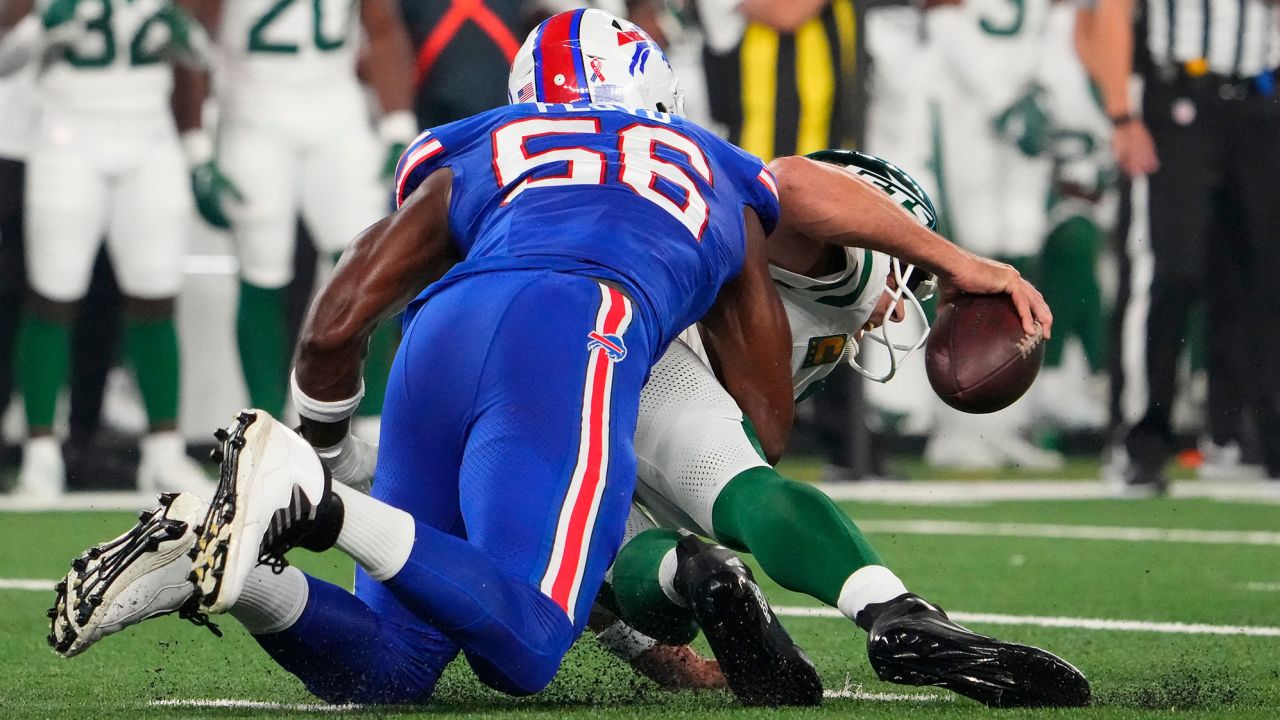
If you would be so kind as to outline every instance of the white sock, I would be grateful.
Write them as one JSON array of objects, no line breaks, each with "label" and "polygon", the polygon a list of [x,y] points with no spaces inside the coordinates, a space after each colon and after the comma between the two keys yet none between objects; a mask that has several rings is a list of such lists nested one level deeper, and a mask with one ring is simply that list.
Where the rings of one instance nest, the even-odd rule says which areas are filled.
[{"label": "white sock", "polygon": [[843,584],[837,603],[837,607],[843,615],[854,621],[857,614],[871,604],[885,602],[908,592],[901,580],[884,566],[870,565],[855,571]]},{"label": "white sock", "polygon": [[413,548],[416,530],[414,518],[406,512],[370,497],[358,491],[335,482],[332,489],[342,500],[344,507],[343,525],[336,542],[337,547],[352,558],[375,580],[383,581],[397,574],[407,561]]},{"label": "white sock", "polygon": [[240,596],[229,611],[251,634],[258,635],[270,634],[284,631],[297,622],[306,606],[309,595],[309,587],[304,574],[294,566],[286,567],[282,573],[277,574],[267,565],[258,565],[250,572]]},{"label": "white sock", "polygon": [[658,644],[655,640],[627,625],[623,621],[619,620],[597,634],[597,639],[609,652],[625,662],[629,662]]},{"label": "white sock", "polygon": [[659,569],[659,583],[664,593],[672,603],[680,607],[684,607],[688,604],[677,592],[674,586],[675,576],[678,564],[676,550],[672,547],[663,557]]}]

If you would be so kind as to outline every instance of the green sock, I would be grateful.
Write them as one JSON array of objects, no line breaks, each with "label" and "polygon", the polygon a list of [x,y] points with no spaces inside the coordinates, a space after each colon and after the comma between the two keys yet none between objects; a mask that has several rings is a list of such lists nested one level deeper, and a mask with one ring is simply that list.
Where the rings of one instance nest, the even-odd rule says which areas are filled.
[{"label": "green sock", "polygon": [[242,368],[251,404],[277,417],[283,412],[288,384],[289,351],[284,340],[285,326],[285,288],[264,288],[241,281],[237,322],[237,335]]},{"label": "green sock", "polygon": [[23,394],[28,427],[35,430],[52,428],[59,393],[67,379],[69,364],[71,326],[69,322],[65,323],[45,320],[28,313],[23,317],[18,358],[18,374]]},{"label": "green sock", "polygon": [[665,644],[685,645],[697,636],[698,628],[691,611],[672,602],[663,590],[659,581],[659,571],[664,557],[675,548],[679,538],[678,532],[666,529],[652,529],[641,533],[625,544],[616,557],[612,571],[612,596],[618,616],[631,627]]},{"label": "green sock", "polygon": [[713,507],[713,530],[721,543],[752,553],[766,574],[784,588],[804,593],[833,606],[837,604],[844,583],[854,572],[865,566],[883,564],[878,555],[847,515],[823,493],[811,486],[786,479],[769,467],[756,467],[737,475],[722,490]]},{"label": "green sock", "polygon": [[1090,219],[1076,215],[1058,224],[1047,237],[1040,259],[1041,272],[1036,282],[1054,314],[1054,335],[1046,344],[1045,366],[1059,367],[1066,341],[1074,336],[1080,339],[1091,371],[1098,372],[1106,368],[1104,316],[1100,289],[1096,273],[1097,257],[1103,238],[1101,229]]},{"label": "green sock", "polygon": [[125,346],[127,355],[132,363],[151,426],[174,424],[177,420],[179,389],[179,355],[177,337],[173,317],[150,319],[125,318]]},{"label": "green sock", "polygon": [[385,398],[386,386],[394,357],[398,348],[400,337],[400,316],[398,315],[385,321],[378,326],[370,338],[368,352],[364,365],[365,394],[356,412],[357,416],[366,417],[381,415]]}]

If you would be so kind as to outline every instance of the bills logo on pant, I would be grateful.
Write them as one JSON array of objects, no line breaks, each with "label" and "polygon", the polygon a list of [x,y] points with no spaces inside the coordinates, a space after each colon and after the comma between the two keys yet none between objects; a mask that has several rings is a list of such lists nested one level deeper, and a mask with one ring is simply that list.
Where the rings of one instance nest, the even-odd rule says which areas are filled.
[{"label": "bills logo on pant", "polygon": [[592,330],[588,335],[587,347],[590,352],[602,348],[612,362],[619,362],[626,358],[627,351],[623,339],[619,335],[611,334],[604,334]]}]

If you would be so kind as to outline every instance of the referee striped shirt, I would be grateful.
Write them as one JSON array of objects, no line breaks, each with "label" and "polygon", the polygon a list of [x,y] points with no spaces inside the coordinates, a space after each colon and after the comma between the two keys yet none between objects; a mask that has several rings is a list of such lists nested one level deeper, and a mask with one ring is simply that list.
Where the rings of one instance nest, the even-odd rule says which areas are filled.
[{"label": "referee striped shirt", "polygon": [[1212,73],[1224,76],[1251,77],[1274,70],[1280,65],[1280,4],[1272,0],[1146,0],[1147,26],[1147,47],[1156,66],[1166,68],[1181,66],[1196,74]]}]

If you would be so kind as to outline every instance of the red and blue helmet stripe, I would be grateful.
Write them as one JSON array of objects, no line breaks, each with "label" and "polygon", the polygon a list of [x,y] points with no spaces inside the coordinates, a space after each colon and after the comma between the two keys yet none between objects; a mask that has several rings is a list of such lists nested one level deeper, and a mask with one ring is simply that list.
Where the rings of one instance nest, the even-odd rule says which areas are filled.
[{"label": "red and blue helmet stripe", "polygon": [[[538,27],[533,49],[534,75],[537,99],[542,102],[557,103],[590,102],[590,95],[580,41],[580,27],[585,10],[581,9],[566,13],[561,13],[545,21]],[[558,74],[564,77],[564,83],[557,85],[554,79]]]}]

